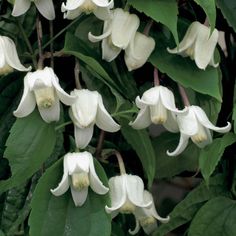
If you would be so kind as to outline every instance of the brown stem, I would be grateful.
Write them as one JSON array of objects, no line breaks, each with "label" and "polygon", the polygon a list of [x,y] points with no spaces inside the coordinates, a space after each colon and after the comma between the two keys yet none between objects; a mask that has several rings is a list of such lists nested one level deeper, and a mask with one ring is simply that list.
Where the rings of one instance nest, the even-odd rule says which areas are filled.
[{"label": "brown stem", "polygon": [[153,24],[153,20],[151,19],[147,24],[144,29],[143,34],[146,34],[144,35],[148,36],[151,28]]},{"label": "brown stem", "polygon": [[122,156],[121,156],[120,152],[116,151],[115,151],[114,155],[115,154],[118,161],[120,172],[121,176],[123,174],[126,174],[125,166],[123,160]]},{"label": "brown stem", "polygon": [[103,130],[102,129],[99,136],[98,143],[96,149],[96,157],[99,158],[101,154],[104,141],[105,135],[105,131]]},{"label": "brown stem", "polygon": [[179,93],[180,93],[183,103],[185,106],[190,106],[190,103],[187,95],[185,90],[182,86],[178,84]]},{"label": "brown stem", "polygon": [[38,13],[36,20],[37,37],[38,41],[39,58],[38,63],[38,69],[43,69],[44,58],[43,54],[42,45],[42,35],[43,37],[42,29],[42,25],[41,23],[39,14]]},{"label": "brown stem", "polygon": [[81,89],[82,87],[80,83],[79,75],[80,71],[80,67],[79,62],[80,61],[76,60],[74,71],[75,81],[76,89]]},{"label": "brown stem", "polygon": [[159,86],[160,84],[160,82],[158,74],[158,70],[155,66],[154,71],[154,86]]},{"label": "brown stem", "polygon": [[[51,53],[50,58],[50,64],[51,68],[54,68],[54,54],[53,56],[54,48],[54,44],[52,40],[50,43],[50,55]],[[50,39],[52,39],[54,34],[53,21],[49,21],[50,35]]]}]

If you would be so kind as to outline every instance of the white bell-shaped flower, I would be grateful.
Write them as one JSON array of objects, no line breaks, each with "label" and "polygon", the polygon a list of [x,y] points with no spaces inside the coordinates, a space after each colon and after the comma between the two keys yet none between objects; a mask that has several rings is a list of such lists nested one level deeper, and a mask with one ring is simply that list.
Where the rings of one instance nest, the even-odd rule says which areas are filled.
[{"label": "white bell-shaped flower", "polygon": [[93,42],[97,42],[102,40],[102,58],[107,61],[110,62],[116,58],[121,51],[122,49],[126,49],[133,38],[139,26],[140,22],[138,16],[134,14],[130,14],[130,13],[120,8],[116,8],[113,12],[112,17],[104,22],[103,34],[99,36],[95,36],[91,34],[91,32],[90,31],[88,36],[90,41]]},{"label": "white bell-shaped flower", "polygon": [[110,18],[111,16],[110,9],[113,8],[114,4],[113,0],[67,0],[66,3],[62,3],[61,10],[64,14],[64,18],[71,19],[78,17],[81,13],[86,12],[84,13],[88,14],[92,12],[94,13],[96,17],[102,20],[106,20]]},{"label": "white bell-shaped flower", "polygon": [[93,134],[94,124],[95,124],[101,129],[108,132],[114,132],[119,131],[120,127],[112,118],[103,105],[103,101],[101,95],[96,91],[92,91],[85,89],[78,90],[76,89],[70,93],[71,95],[76,96],[76,101],[71,107],[69,111],[70,116],[74,124],[74,128],[76,145],[79,148],[85,148],[91,140]]},{"label": "white bell-shaped flower", "polygon": [[194,105],[187,107],[187,112],[186,112],[182,114],[177,114],[177,121],[179,126],[180,134],[180,140],[178,145],[176,149],[172,152],[167,151],[168,156],[174,156],[178,155],[182,152],[184,151],[188,144],[189,138],[200,148],[204,148],[204,147],[212,142],[212,136],[210,130],[210,129],[216,131],[220,133],[224,133],[229,131],[231,128],[231,123],[230,125],[229,121],[225,127],[217,127],[212,124],[209,120],[203,109],[198,106],[192,106]]},{"label": "white bell-shaped flower", "polygon": [[140,231],[140,226],[141,226],[146,234],[151,234],[157,227],[157,220],[163,223],[167,223],[170,219],[169,215],[165,218],[160,217],[156,210],[154,203],[154,201],[151,193],[145,190],[143,194],[144,194],[144,198],[146,202],[152,202],[151,206],[152,207],[148,208],[137,207],[134,213],[134,214],[136,221],[136,226],[134,230],[129,230],[129,233],[133,235],[138,233],[139,229]]},{"label": "white bell-shaped flower", "polygon": [[189,26],[189,27],[183,39],[180,43],[178,47],[171,49],[167,48],[168,52],[176,54],[180,54],[182,56],[189,56],[193,61],[194,59],[197,66],[197,67],[201,69],[205,69],[206,68],[208,64],[214,66],[212,67],[217,67],[219,63],[215,63],[214,58],[214,51],[218,40],[219,34],[217,29],[214,29],[212,33],[211,32],[210,28],[196,21]]},{"label": "white bell-shaped flower", "polygon": [[135,70],[135,69],[139,68],[144,65],[147,60],[151,54],[155,47],[155,43],[154,39],[143,34],[138,32],[137,31],[134,37],[130,42],[130,43],[126,49],[125,50],[125,55],[124,59],[129,71]]},{"label": "white bell-shaped flower", "polygon": [[18,56],[15,44],[9,37],[4,36],[0,36],[0,75],[7,74],[13,71],[13,69],[15,69],[21,71],[27,71],[31,70],[31,67],[25,68],[21,63]]},{"label": "white bell-shaped flower", "polygon": [[165,87],[160,85],[161,86],[156,86],[146,91],[141,98],[138,96],[135,101],[137,106],[140,110],[136,119],[129,124],[135,129],[142,129],[148,127],[151,123],[156,124],[162,124],[168,131],[173,132],[178,132],[179,130],[178,125],[176,119],[176,113],[181,113],[185,111],[180,111],[176,108],[175,104],[175,100],[172,91]]},{"label": "white bell-shaped flower", "polygon": [[109,189],[103,185],[96,173],[95,169],[92,155],[88,152],[82,152],[80,153],[69,153],[64,156],[64,171],[62,179],[58,186],[54,189],[51,190],[52,194],[56,196],[59,196],[63,194],[70,188],[73,200],[76,206],[82,206],[87,198],[89,185],[93,191],[98,194],[103,195],[107,193]]},{"label": "white bell-shaped flower", "polygon": [[34,72],[28,72],[24,79],[24,89],[22,97],[20,103],[18,107],[14,112],[14,116],[21,118],[27,116],[35,110],[36,103],[42,119],[46,122],[49,123],[53,121],[58,121],[60,116],[60,105],[59,100],[63,102],[64,104],[68,105],[72,105],[76,101],[76,97],[68,95],[61,87],[58,78],[54,72],[52,68],[46,67],[42,70],[38,70]]},{"label": "white bell-shaped flower", "polygon": [[150,208],[152,204],[152,203],[149,199],[145,199],[144,196],[144,185],[142,180],[140,177],[135,175],[121,174],[122,175],[110,178],[108,183],[109,185],[111,201],[111,207],[106,206],[105,208],[106,212],[111,214],[112,218],[113,218],[118,215],[116,214],[123,213],[127,214],[134,213],[137,207],[144,208]]},{"label": "white bell-shaped flower", "polygon": [[52,0],[15,0],[14,3],[13,12],[12,10],[12,15],[16,17],[22,15],[27,12],[31,5],[31,2],[34,2],[38,10],[46,19],[50,20],[54,20],[55,18],[55,12],[53,2]]}]

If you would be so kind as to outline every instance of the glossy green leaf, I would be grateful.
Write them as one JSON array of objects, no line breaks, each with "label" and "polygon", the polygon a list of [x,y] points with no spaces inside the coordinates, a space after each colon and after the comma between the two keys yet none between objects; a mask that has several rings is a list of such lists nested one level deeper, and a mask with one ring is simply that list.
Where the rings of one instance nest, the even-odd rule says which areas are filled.
[{"label": "glossy green leaf", "polygon": [[165,132],[153,140],[153,145],[156,155],[156,177],[159,178],[169,178],[174,176],[184,171],[189,171],[196,172],[198,168],[199,149],[196,145],[192,143],[188,146],[184,152],[179,155],[175,157],[171,157],[166,154],[167,149],[168,150],[173,150],[177,147],[179,140],[179,134],[174,134],[167,132]]},{"label": "glossy green leaf", "polygon": [[209,178],[214,171],[224,152],[226,147],[229,146],[235,142],[236,142],[236,135],[232,133],[228,133],[221,138],[218,138],[214,140],[212,144],[208,146],[201,150],[199,158],[199,167],[203,176],[208,184]]},{"label": "glossy green leaf", "polygon": [[[109,201],[108,194],[104,195],[99,195],[90,190],[89,191],[87,199],[85,203],[82,207],[76,207],[73,201],[69,190],[64,194],[56,198],[49,190],[56,187],[61,179],[63,171],[62,165],[63,161],[61,159],[48,169],[40,180],[35,190],[31,204],[32,208],[29,221],[30,229],[30,235],[39,236],[50,236],[54,235],[61,236],[95,236],[99,235],[106,236],[110,236],[111,232],[111,220],[109,215],[105,211],[105,205],[110,204]],[[97,161],[95,161],[95,168],[98,175],[106,186],[107,184],[107,180],[104,171]]]},{"label": "glossy green leaf", "polygon": [[215,98],[219,101],[222,101],[221,96],[219,84],[219,76],[218,69],[211,66],[209,66],[204,70],[199,69],[192,60],[188,57],[185,58],[179,55],[174,55],[167,52],[167,47],[170,47],[171,42],[166,37],[162,36],[157,38],[158,42],[156,45],[155,51],[152,54],[149,60],[155,66],[163,73],[165,73],[172,79],[187,88],[190,88],[200,93],[209,95]]},{"label": "glossy green leaf", "polygon": [[216,15],[216,11],[215,0],[193,0],[202,7],[206,14],[208,18],[209,22],[211,26],[211,31],[213,31],[215,27]]},{"label": "glossy green leaf", "polygon": [[[171,213],[170,216],[170,221],[166,224],[162,224],[157,230],[154,234],[154,236],[164,236],[169,232],[187,223],[191,220],[202,205],[207,201],[218,196],[228,196],[229,194],[226,181],[223,175],[219,175],[210,179],[210,183],[208,187],[205,182],[203,182],[186,196],[185,199],[180,202],[174,209]],[[201,236],[204,235],[203,233]]]},{"label": "glossy green leaf", "polygon": [[235,218],[236,220],[236,201],[230,199],[225,197],[216,197],[207,202],[197,213],[192,222],[190,226],[188,236],[200,236],[204,235],[213,236],[228,236],[235,235],[236,229]]},{"label": "glossy green leaf", "polygon": [[55,145],[56,135],[54,128],[54,124],[48,124],[44,122],[38,112],[34,111],[33,113],[28,116],[24,118],[17,119],[12,128],[6,144],[7,147],[5,151],[4,156],[8,159],[11,168],[12,176],[8,180],[0,181],[0,192],[3,192],[10,188],[20,185],[33,175],[36,171],[40,169],[43,163],[51,154]]},{"label": "glossy green leaf", "polygon": [[228,23],[233,28],[236,33],[236,10],[235,12],[236,6],[236,1],[234,0],[216,0],[217,7],[220,8],[221,11]]},{"label": "glossy green leaf", "polygon": [[146,130],[136,130],[131,127],[127,125],[122,125],[121,130],[122,134],[128,143],[130,144],[137,154],[143,166],[143,167],[148,179],[148,183],[149,187],[151,186],[155,175],[155,160],[156,162],[155,154],[150,138]]},{"label": "glossy green leaf", "polygon": [[160,0],[150,0],[146,1],[140,0],[128,0],[128,4],[129,3],[140,12],[144,12],[147,16],[151,17],[154,21],[159,22],[160,22],[169,28],[173,35],[177,46],[179,42],[178,38],[177,25],[177,21],[178,9],[177,2],[174,0],[164,0],[166,1]]},{"label": "glossy green leaf", "polygon": [[232,119],[234,122],[234,133],[236,133],[236,103],[234,103],[233,112]]}]

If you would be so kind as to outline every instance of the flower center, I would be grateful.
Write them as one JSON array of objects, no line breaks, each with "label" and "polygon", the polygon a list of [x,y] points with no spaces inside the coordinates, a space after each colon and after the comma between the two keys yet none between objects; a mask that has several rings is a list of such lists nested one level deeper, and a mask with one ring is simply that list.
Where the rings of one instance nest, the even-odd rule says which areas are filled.
[{"label": "flower center", "polygon": [[86,13],[87,14],[88,14],[94,11],[97,7],[91,0],[85,0],[85,1],[80,7],[81,11]]},{"label": "flower center", "polygon": [[13,68],[11,67],[7,64],[6,64],[1,68],[0,69],[0,75],[4,75],[9,73],[13,71]]},{"label": "flower center", "polygon": [[88,178],[88,173],[84,172],[80,173],[76,173],[72,174],[72,183],[73,187],[77,190],[81,190],[89,186],[90,185],[89,176]]},{"label": "flower center", "polygon": [[136,207],[132,202],[129,201],[131,200],[127,200],[120,209],[120,212],[124,214],[129,214],[134,212]]},{"label": "flower center", "polygon": [[207,135],[205,131],[203,126],[200,124],[199,123],[199,128],[197,134],[196,134],[191,137],[193,141],[193,142],[198,143],[202,142],[207,140]]},{"label": "flower center", "polygon": [[152,216],[148,216],[150,217],[146,217],[139,220],[141,226],[143,227],[154,224],[156,223],[156,219]]},{"label": "flower center", "polygon": [[159,102],[155,105],[151,105],[150,107],[151,119],[152,123],[157,124],[162,124],[166,122],[167,118],[167,109],[163,106],[162,102]]},{"label": "flower center", "polygon": [[34,91],[37,105],[41,108],[50,108],[55,102],[54,88],[52,87],[45,87],[47,88],[35,89]]}]

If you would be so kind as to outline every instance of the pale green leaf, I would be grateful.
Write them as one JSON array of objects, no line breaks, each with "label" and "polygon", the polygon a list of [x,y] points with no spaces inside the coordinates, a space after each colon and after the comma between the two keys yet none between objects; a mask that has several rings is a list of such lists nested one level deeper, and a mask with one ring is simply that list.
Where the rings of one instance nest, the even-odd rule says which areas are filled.
[{"label": "pale green leaf", "polygon": [[[31,204],[32,208],[29,221],[30,229],[30,235],[39,236],[50,236],[54,235],[61,236],[95,236],[99,235],[106,236],[110,236],[111,232],[111,221],[110,216],[105,211],[105,205],[110,204],[109,201],[108,194],[104,195],[99,195],[95,193],[90,189],[85,204],[81,207],[76,207],[73,201],[69,190],[61,196],[56,197],[49,191],[57,186],[62,177],[63,171],[62,165],[63,161],[61,159],[48,169],[40,180],[35,190]],[[96,160],[95,162],[95,168],[98,175],[104,184],[107,185],[107,179],[103,169]]]},{"label": "pale green leaf", "polygon": [[215,27],[216,15],[216,11],[215,0],[193,0],[202,7],[206,14],[208,18],[208,20],[211,26],[211,31],[213,31]]},{"label": "pale green leaf", "polygon": [[174,0],[150,0],[146,1],[140,0],[128,0],[128,4],[129,3],[140,12],[144,12],[147,16],[151,17],[154,21],[159,22],[160,22],[169,28],[173,35],[177,46],[179,42],[177,28],[177,21],[178,9],[177,2]]},{"label": "pale green leaf", "polygon": [[228,236],[235,235],[236,229],[235,218],[236,220],[236,201],[230,199],[225,197],[216,197],[207,202],[197,213],[192,222],[190,226],[188,236],[200,236],[204,235],[211,236]]},{"label": "pale green leaf", "polygon": [[7,147],[5,151],[4,156],[8,159],[11,168],[12,176],[8,180],[4,180],[0,182],[0,192],[3,192],[10,188],[20,185],[33,175],[36,171],[40,169],[43,163],[51,154],[55,145],[56,135],[54,128],[54,124],[48,124],[44,122],[38,112],[34,111],[33,113],[26,117],[17,119],[12,128],[6,144]]},{"label": "pale green leaf", "polygon": [[218,138],[214,140],[212,144],[208,146],[201,150],[199,158],[199,167],[203,176],[208,184],[209,178],[214,171],[223,154],[226,147],[229,146],[235,142],[236,142],[236,135],[232,133],[228,133],[221,138]]},{"label": "pale green leaf", "polygon": [[234,31],[236,31],[236,1],[234,0],[216,0],[217,7],[219,7],[222,13],[226,19],[228,23],[232,28],[233,26]]}]

